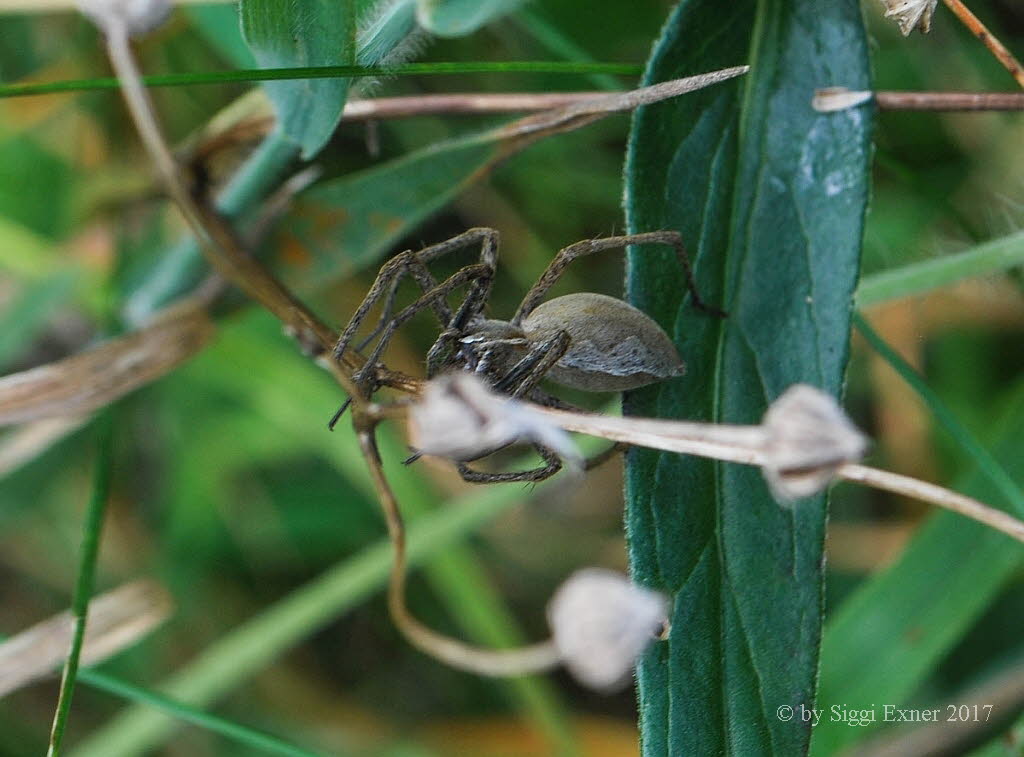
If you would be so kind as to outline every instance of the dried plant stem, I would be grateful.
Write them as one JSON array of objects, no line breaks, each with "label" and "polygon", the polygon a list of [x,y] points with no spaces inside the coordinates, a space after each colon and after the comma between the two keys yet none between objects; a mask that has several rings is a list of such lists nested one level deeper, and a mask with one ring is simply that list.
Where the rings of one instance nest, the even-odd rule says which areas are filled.
[{"label": "dried plant stem", "polygon": [[[767,436],[760,426],[738,426],[624,417],[608,417],[531,405],[532,410],[545,416],[561,428],[619,442],[744,464],[763,466],[768,460],[763,448]],[[898,474],[857,464],[844,464],[837,469],[836,477],[900,494],[953,511],[994,528],[1024,543],[1024,523],[1002,511],[981,502],[936,485]]]},{"label": "dried plant stem", "polygon": [[906,476],[857,464],[847,464],[838,469],[837,476],[845,480],[859,483],[934,504],[985,524],[1024,542],[1024,523],[1004,512],[991,507],[975,499],[962,495],[939,486]]},{"label": "dried plant stem", "polygon": [[880,91],[874,93],[874,99],[879,109],[884,110],[935,111],[1015,111],[1024,110],[1024,94],[1015,92],[1003,93],[973,92],[920,92]]},{"label": "dried plant stem", "polygon": [[[342,119],[353,121],[437,115],[462,115],[537,111],[578,104],[594,98],[593,92],[561,92],[557,93],[462,93],[404,96],[353,100],[346,104]],[[972,92],[927,92],[877,91],[872,94],[878,107],[883,110],[924,110],[957,111],[1024,110],[1024,94],[1014,92],[1006,93]]]},{"label": "dried plant stem", "polygon": [[422,651],[456,668],[487,676],[505,676],[522,675],[550,670],[559,664],[560,656],[552,640],[507,650],[481,648],[441,634],[425,626],[410,613],[405,601],[406,567],[406,546],[404,522],[395,496],[384,474],[375,437],[375,428],[381,417],[372,413],[372,407],[370,413],[362,413],[356,409],[354,415],[360,447],[368,463],[375,488],[385,514],[389,534],[394,550],[394,556],[388,592],[389,611],[396,625],[411,643]]},{"label": "dried plant stem", "polygon": [[1014,78],[1020,86],[1024,88],[1024,68],[1021,64],[1012,54],[985,26],[961,0],[944,0],[945,5],[951,10],[971,33],[979,39]]}]

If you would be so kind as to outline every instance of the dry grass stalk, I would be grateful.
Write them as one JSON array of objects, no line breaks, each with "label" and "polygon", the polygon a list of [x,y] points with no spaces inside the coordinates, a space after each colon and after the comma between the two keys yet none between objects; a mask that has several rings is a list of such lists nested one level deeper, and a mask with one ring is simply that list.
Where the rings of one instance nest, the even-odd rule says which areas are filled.
[{"label": "dry grass stalk", "polygon": [[100,344],[68,358],[0,378],[0,425],[18,424],[48,418],[85,415],[158,378],[197,353],[209,342],[214,330],[212,322],[202,306],[192,304],[172,308],[150,326]]},{"label": "dry grass stalk", "polygon": [[[94,598],[89,605],[89,618],[81,659],[84,665],[96,664],[134,644],[166,620],[171,615],[173,604],[167,591],[155,581],[145,579],[129,583]],[[0,697],[53,674],[63,663],[72,639],[74,619],[70,611],[65,611],[29,628],[0,644]]]}]

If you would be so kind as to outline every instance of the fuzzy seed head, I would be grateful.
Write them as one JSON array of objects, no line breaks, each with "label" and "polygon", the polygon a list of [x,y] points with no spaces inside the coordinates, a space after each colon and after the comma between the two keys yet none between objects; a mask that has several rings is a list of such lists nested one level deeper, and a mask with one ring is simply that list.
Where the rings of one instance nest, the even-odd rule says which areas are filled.
[{"label": "fuzzy seed head", "polygon": [[576,572],[562,584],[549,603],[547,613],[555,644],[567,668],[581,683],[595,689],[609,691],[620,687],[626,683],[638,657],[664,628],[668,617],[668,601],[663,595],[634,584],[625,576],[613,571],[595,568],[588,568]]},{"label": "fuzzy seed head", "polygon": [[767,459],[762,470],[777,500],[786,502],[815,494],[827,487],[838,468],[844,464],[858,461],[865,452],[868,440],[853,424],[830,395],[809,385],[798,384],[789,388],[770,407],[764,418],[763,427],[767,435],[764,449]]},{"label": "fuzzy seed head", "polygon": [[931,20],[937,6],[938,0],[880,0],[886,9],[885,17],[894,19],[903,35],[908,36],[915,28],[919,28],[922,33],[929,33],[931,24]]},{"label": "fuzzy seed head", "polygon": [[410,408],[408,424],[411,445],[421,453],[440,456],[459,461],[471,461],[518,441],[535,442],[556,452],[572,467],[581,468],[582,462],[580,454],[566,433],[522,403],[494,392],[477,376],[461,371],[438,376],[427,383],[419,401]]}]

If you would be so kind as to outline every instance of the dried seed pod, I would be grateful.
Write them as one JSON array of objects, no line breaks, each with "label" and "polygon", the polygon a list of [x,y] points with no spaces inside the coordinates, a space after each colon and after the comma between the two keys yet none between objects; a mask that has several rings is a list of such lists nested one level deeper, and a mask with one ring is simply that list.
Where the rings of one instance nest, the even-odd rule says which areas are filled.
[{"label": "dried seed pod", "polygon": [[465,372],[456,372],[437,377],[426,384],[419,400],[410,409],[408,418],[410,442],[420,453],[440,456],[459,461],[474,460],[517,441],[534,442],[557,452],[572,467],[581,467],[581,455],[566,433],[521,403],[491,391],[479,377]]},{"label": "dried seed pod", "polygon": [[82,13],[91,19],[95,24],[108,33],[114,28],[121,26],[132,36],[138,36],[147,33],[161,24],[170,13],[172,3],[168,0],[77,0],[77,4]]},{"label": "dried seed pod", "polygon": [[826,487],[839,467],[846,463],[858,461],[866,449],[868,440],[853,424],[830,395],[814,387],[804,384],[795,384],[788,389],[770,406],[761,425],[765,432],[764,452],[766,456],[763,472],[776,498],[783,502],[813,495]]},{"label": "dried seed pod", "polygon": [[900,31],[904,36],[908,36],[915,28],[919,28],[922,33],[926,33],[930,31],[931,20],[937,6],[938,0],[880,0],[886,9],[885,18],[894,18],[899,27]]},{"label": "dried seed pod", "polygon": [[549,602],[547,613],[554,642],[566,667],[582,683],[597,690],[613,690],[626,682],[638,656],[656,639],[666,624],[668,615],[668,601],[663,595],[636,585],[625,576],[613,571],[595,568],[588,568],[576,572],[565,581]]}]

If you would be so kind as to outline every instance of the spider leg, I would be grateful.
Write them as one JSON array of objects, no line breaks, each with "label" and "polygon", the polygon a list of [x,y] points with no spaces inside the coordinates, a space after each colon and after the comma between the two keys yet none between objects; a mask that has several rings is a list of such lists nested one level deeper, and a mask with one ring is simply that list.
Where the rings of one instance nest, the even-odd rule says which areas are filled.
[{"label": "spider leg", "polygon": [[424,309],[432,306],[435,301],[441,300],[464,283],[493,278],[493,268],[485,263],[478,263],[461,269],[403,309],[388,322],[366,363],[352,378],[358,383],[365,384],[375,369],[386,347],[397,328]]},{"label": "spider leg", "polygon": [[674,231],[658,231],[581,241],[560,250],[544,272],[523,299],[511,321],[513,326],[520,326],[522,322],[539,304],[550,288],[555,284],[569,264],[578,258],[607,249],[621,248],[631,245],[654,244],[662,244],[670,246],[674,249],[685,274],[687,285],[696,307],[724,318],[724,312],[703,302],[697,289],[691,264],[680,234]]},{"label": "spider leg", "polygon": [[[438,282],[427,268],[426,264],[444,255],[479,242],[481,246],[480,263],[488,266],[492,271],[496,268],[499,235],[496,230],[480,227],[471,229],[448,240],[425,248],[417,252],[407,251],[400,253],[386,263],[380,270],[376,279],[359,307],[343,331],[334,348],[335,358],[340,358],[348,348],[354,335],[374,305],[384,296],[385,302],[382,318],[368,339],[361,343],[360,350],[385,328],[391,317],[398,286],[406,274],[411,274],[424,292],[429,292],[438,286]],[[457,314],[466,319],[479,312],[490,293],[492,277],[483,277],[473,288]],[[431,307],[444,327],[448,326],[455,317],[444,298],[436,298],[431,301]],[[467,303],[477,309],[471,311]]]},{"label": "spider leg", "polygon": [[522,481],[529,482],[538,482],[546,479],[557,473],[563,467],[560,459],[555,453],[540,445],[534,445],[534,447],[544,460],[545,465],[532,469],[522,471],[500,472],[487,472],[475,470],[465,463],[460,462],[454,463],[461,477],[467,482],[484,484],[514,482]]},{"label": "spider leg", "polygon": [[496,390],[516,398],[521,397],[537,386],[547,373],[562,357],[568,349],[571,339],[567,332],[560,331],[532,346],[526,355],[522,358],[503,376],[493,383]]}]

